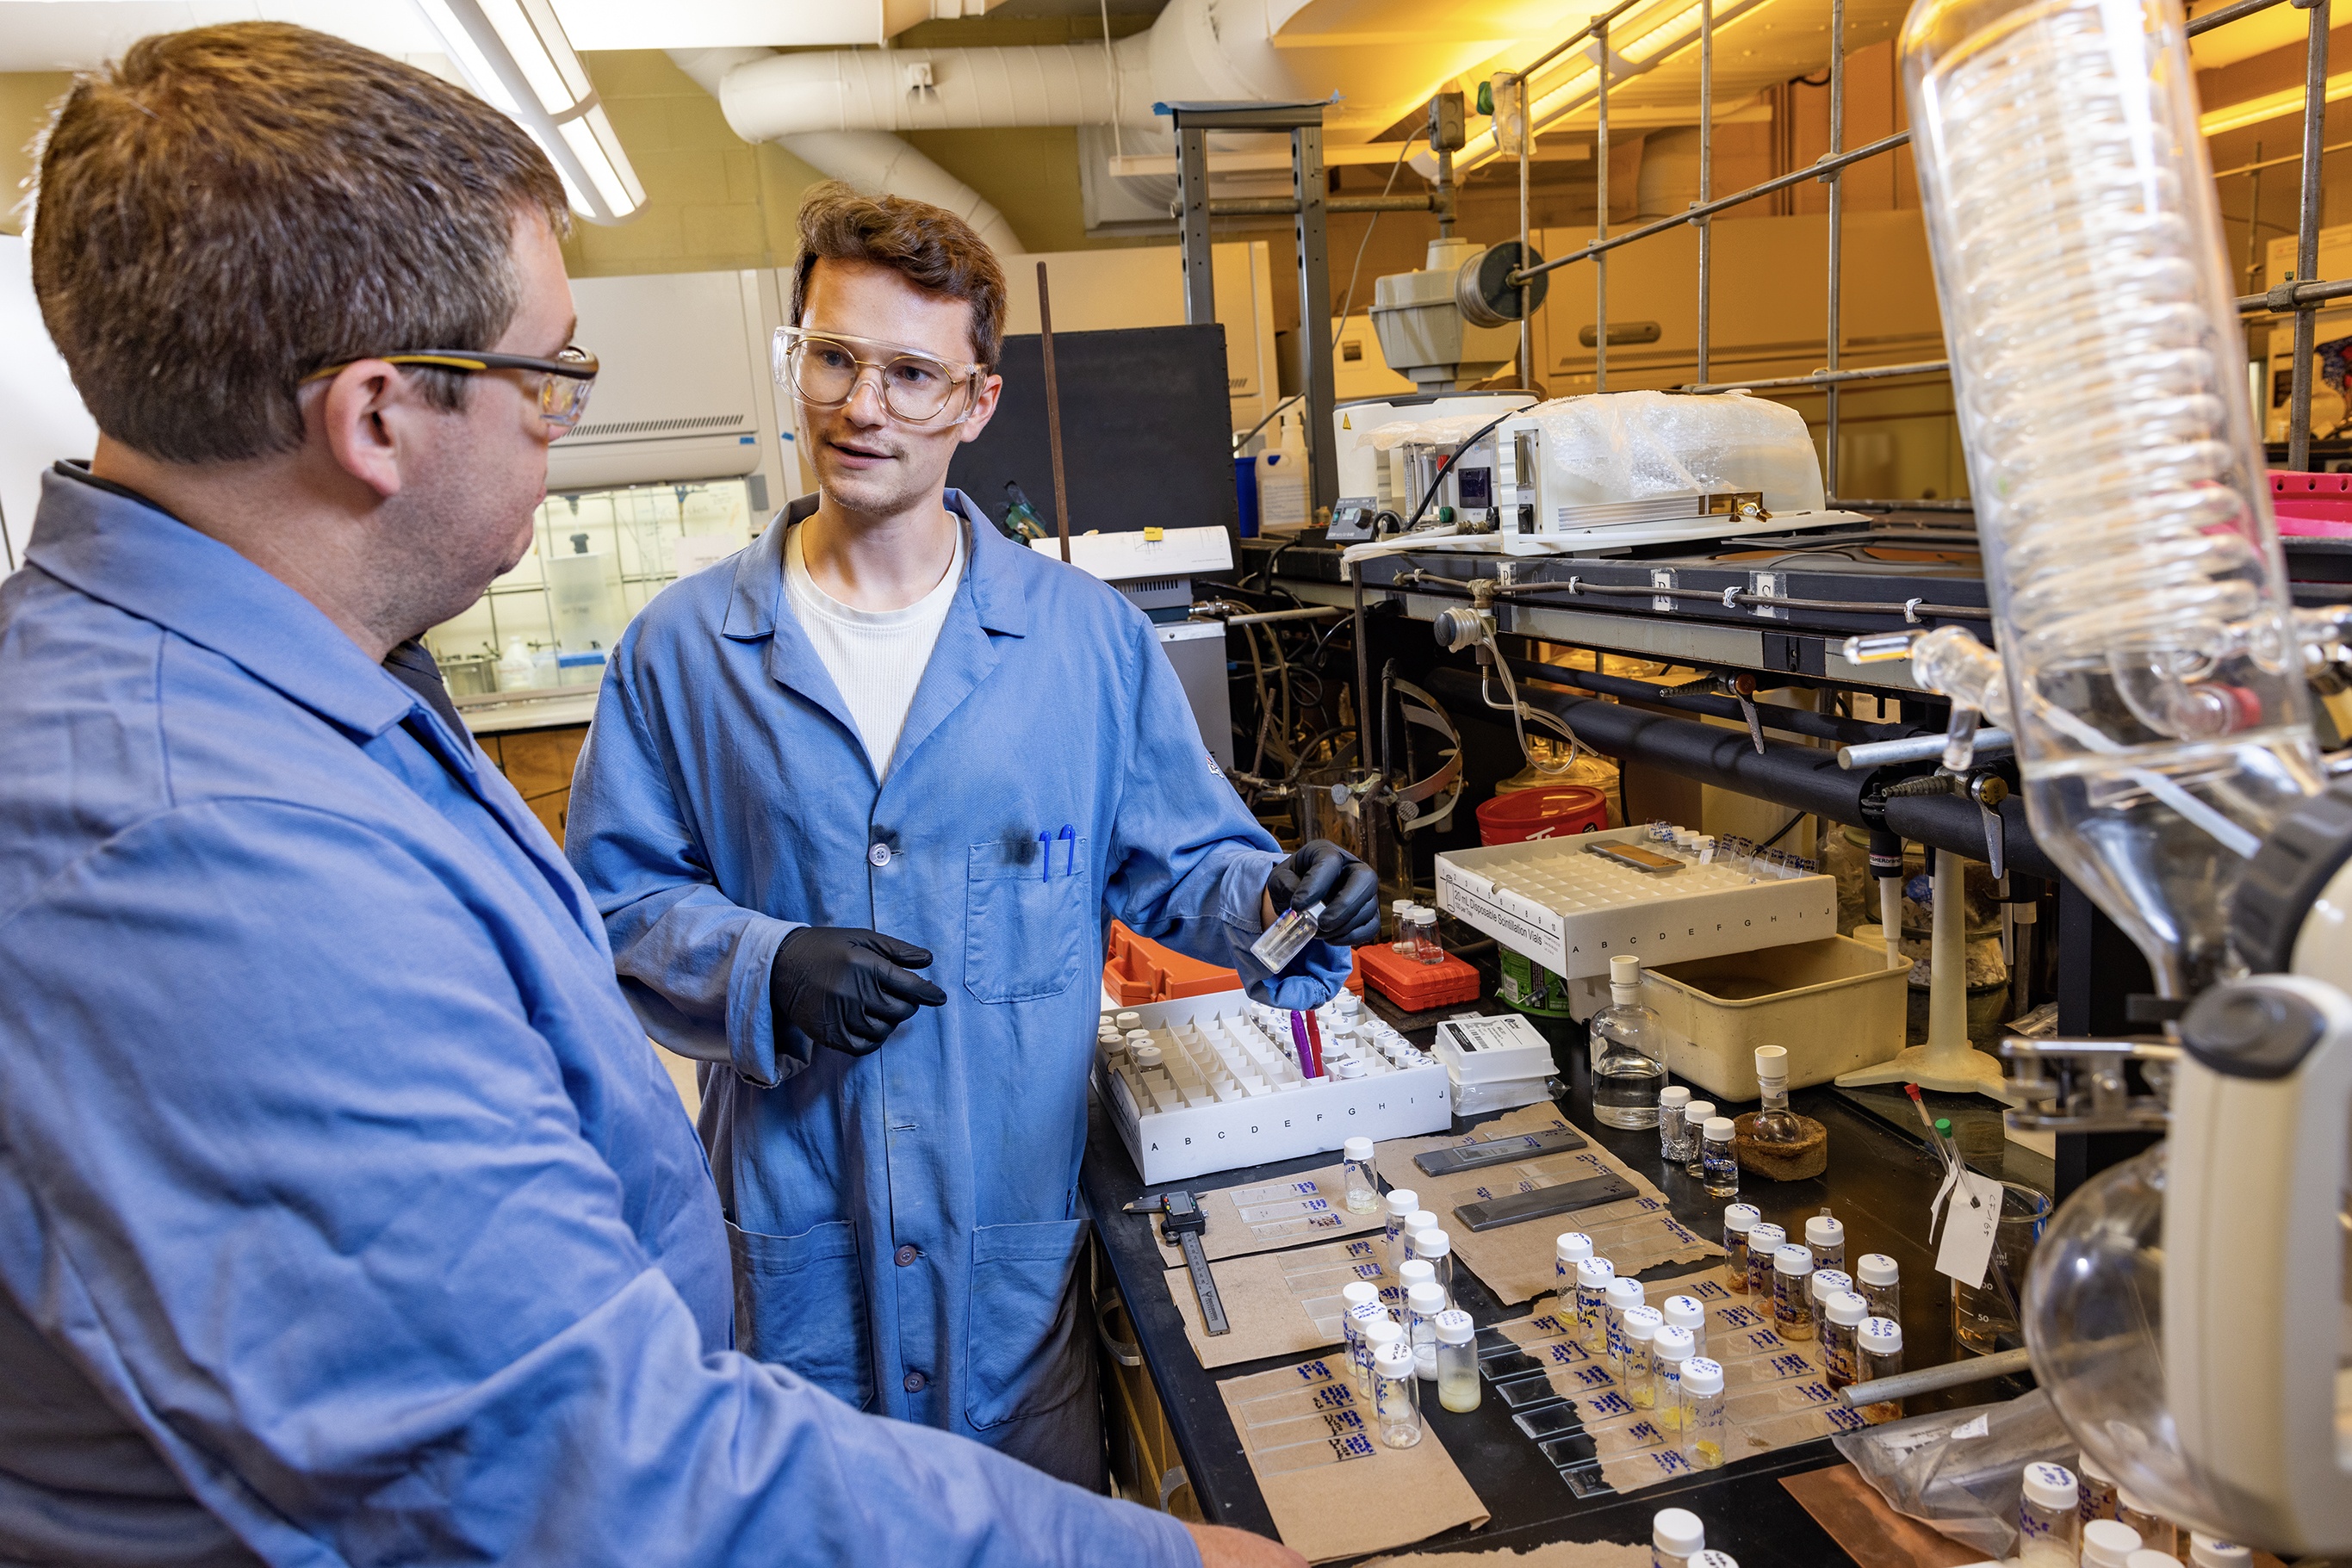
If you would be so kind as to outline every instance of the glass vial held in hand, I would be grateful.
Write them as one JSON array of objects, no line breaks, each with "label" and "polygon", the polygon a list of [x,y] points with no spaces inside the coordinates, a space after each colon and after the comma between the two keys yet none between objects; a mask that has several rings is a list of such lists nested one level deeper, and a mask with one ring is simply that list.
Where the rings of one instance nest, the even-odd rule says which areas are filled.
[{"label": "glass vial held in hand", "polygon": [[1761,1222],[1760,1211],[1754,1205],[1735,1202],[1725,1209],[1723,1243],[1727,1255],[1727,1284],[1732,1291],[1745,1294],[1748,1291],[1748,1237],[1752,1227]]},{"label": "glass vial held in hand", "polygon": [[1418,1384],[1412,1351],[1399,1343],[1384,1344],[1375,1356],[1373,1405],[1381,1442],[1392,1448],[1411,1448],[1422,1440],[1422,1424],[1418,1403]]},{"label": "glass vial held in hand", "polygon": [[1481,1388],[1471,1314],[1455,1308],[1439,1313],[1435,1321],[1437,1385],[1440,1404],[1445,1410],[1460,1413],[1476,1409],[1481,1402]]},{"label": "glass vial held in hand", "polygon": [[1724,1373],[1720,1364],[1709,1358],[1694,1356],[1683,1362],[1681,1383],[1683,1418],[1678,1437],[1682,1457],[1696,1469],[1704,1470],[1720,1468],[1724,1462],[1726,1422]]},{"label": "glass vial held in hand", "polygon": [[2026,1466],[2022,1474],[2019,1521],[2021,1568],[2074,1568],[2079,1560],[2080,1523],[2077,1512],[2078,1489],[2075,1476],[2063,1466],[2039,1461]]},{"label": "glass vial held in hand", "polygon": [[1710,1197],[1737,1197],[1739,1189],[1739,1174],[1734,1148],[1734,1124],[1731,1119],[1711,1115],[1703,1125],[1702,1180],[1704,1191]]},{"label": "glass vial held in hand", "polygon": [[1325,905],[1318,902],[1303,911],[1294,909],[1283,912],[1251,947],[1251,955],[1271,974],[1280,974],[1318,934]]},{"label": "glass vial held in hand", "polygon": [[1594,1016],[1590,1023],[1593,1113],[1603,1125],[1622,1129],[1647,1129],[1657,1125],[1659,1095],[1664,1082],[1664,1049],[1657,1015],[1641,1003],[1641,963],[1637,957],[1621,955],[1611,959],[1612,1006]]},{"label": "glass vial held in hand", "polygon": [[1346,1139],[1343,1147],[1346,1207],[1352,1213],[1364,1214],[1378,1212],[1382,1207],[1375,1173],[1374,1146],[1371,1139],[1363,1136]]}]

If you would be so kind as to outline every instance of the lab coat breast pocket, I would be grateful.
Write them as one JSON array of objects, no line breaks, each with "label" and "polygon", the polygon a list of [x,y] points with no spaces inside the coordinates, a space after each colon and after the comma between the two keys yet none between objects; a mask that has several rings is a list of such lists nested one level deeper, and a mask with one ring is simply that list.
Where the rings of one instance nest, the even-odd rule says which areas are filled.
[{"label": "lab coat breast pocket", "polygon": [[973,998],[983,1003],[1013,1002],[1059,996],[1078,978],[1095,922],[1089,898],[1094,883],[1085,839],[1066,839],[1042,844],[1035,841],[995,841],[970,845],[968,855],[965,985]]},{"label": "lab coat breast pocket", "polygon": [[1080,1317],[1073,1281],[1088,1221],[1079,1219],[976,1228],[973,1233],[971,1298],[967,1325],[965,1416],[974,1429],[984,1428],[1056,1408],[1083,1389],[1085,1366],[1075,1344]]},{"label": "lab coat breast pocket", "polygon": [[754,1359],[782,1364],[848,1404],[870,1411],[874,1402],[874,1379],[858,1247],[852,1224],[843,1221],[818,1225],[798,1235],[780,1236],[745,1230],[730,1222],[727,1229],[732,1253],[738,1348]]}]

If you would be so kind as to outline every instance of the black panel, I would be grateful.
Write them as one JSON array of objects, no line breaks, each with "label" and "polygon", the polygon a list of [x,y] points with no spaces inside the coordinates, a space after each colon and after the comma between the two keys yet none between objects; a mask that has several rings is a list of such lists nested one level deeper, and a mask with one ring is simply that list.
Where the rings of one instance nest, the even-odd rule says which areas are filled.
[{"label": "black panel", "polygon": [[[1223,327],[1213,324],[1055,334],[1054,346],[1072,532],[1134,530],[1148,527],[1238,526]],[[1002,519],[1010,505],[1004,482],[1018,483],[1050,534],[1057,529],[1039,336],[1024,334],[1003,340],[1000,405],[982,434],[959,449],[950,466],[947,483],[963,490],[993,518]]]}]

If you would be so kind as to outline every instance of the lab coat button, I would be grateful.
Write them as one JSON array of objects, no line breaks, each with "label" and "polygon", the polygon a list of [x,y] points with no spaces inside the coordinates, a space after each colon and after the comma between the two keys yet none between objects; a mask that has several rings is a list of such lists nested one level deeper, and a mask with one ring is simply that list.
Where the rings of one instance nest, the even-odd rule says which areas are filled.
[{"label": "lab coat button", "polygon": [[895,1262],[901,1267],[910,1266],[920,1255],[919,1249],[911,1244],[905,1244],[898,1248],[895,1254]]},{"label": "lab coat button", "polygon": [[870,864],[877,868],[887,867],[892,857],[892,851],[887,843],[877,842],[870,846],[867,857]]},{"label": "lab coat button", "polygon": [[928,1379],[925,1374],[919,1371],[909,1371],[903,1379],[903,1385],[908,1394],[919,1393],[927,1385]]}]

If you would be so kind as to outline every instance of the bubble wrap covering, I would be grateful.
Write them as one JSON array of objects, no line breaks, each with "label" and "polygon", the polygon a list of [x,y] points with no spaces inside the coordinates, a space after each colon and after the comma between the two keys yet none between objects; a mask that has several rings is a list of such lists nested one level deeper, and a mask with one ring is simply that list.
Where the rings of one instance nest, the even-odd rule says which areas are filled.
[{"label": "bubble wrap covering", "polygon": [[1825,500],[1819,457],[1803,418],[1792,408],[1739,392],[1695,395],[1645,391],[1571,397],[1543,403],[1523,414],[1542,431],[1540,494],[1547,507],[1628,501],[1690,492],[1759,491],[1772,514],[1822,510]]}]

